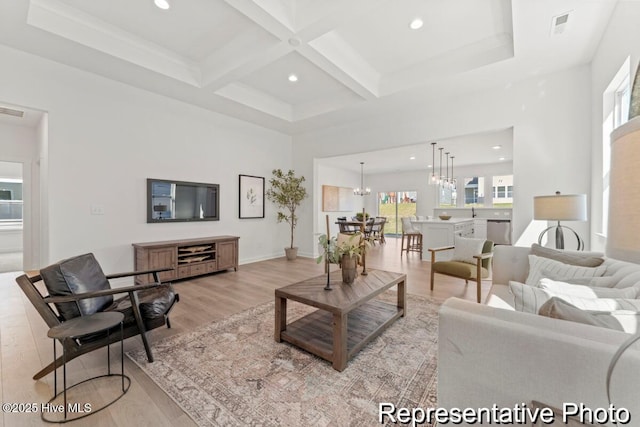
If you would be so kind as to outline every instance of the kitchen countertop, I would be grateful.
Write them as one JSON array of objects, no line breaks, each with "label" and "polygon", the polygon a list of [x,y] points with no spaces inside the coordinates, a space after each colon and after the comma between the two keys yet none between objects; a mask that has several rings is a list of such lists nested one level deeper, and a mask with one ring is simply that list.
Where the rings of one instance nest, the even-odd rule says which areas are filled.
[{"label": "kitchen countertop", "polygon": [[412,220],[413,223],[426,224],[448,224],[446,223],[454,224],[472,221],[474,220],[471,218],[452,218],[448,220],[442,220],[438,218],[434,218],[436,219],[424,220]]}]

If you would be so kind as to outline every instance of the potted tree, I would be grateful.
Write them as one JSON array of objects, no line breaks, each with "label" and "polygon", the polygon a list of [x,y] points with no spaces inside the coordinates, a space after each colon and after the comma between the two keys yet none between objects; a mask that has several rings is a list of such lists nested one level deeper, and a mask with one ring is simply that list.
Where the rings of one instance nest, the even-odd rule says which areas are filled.
[{"label": "potted tree", "polygon": [[288,260],[294,260],[297,256],[297,247],[294,247],[294,230],[297,224],[296,210],[307,196],[307,192],[303,184],[305,180],[304,176],[297,177],[292,169],[285,174],[281,169],[276,169],[272,171],[272,177],[269,182],[271,187],[266,191],[266,197],[278,207],[278,222],[287,222],[290,226],[290,246],[284,249]]}]

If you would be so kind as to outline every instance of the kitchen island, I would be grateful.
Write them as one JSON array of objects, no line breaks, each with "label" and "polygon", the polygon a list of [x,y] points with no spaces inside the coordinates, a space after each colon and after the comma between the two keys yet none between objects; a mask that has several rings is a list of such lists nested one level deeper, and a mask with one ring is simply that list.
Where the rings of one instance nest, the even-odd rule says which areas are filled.
[{"label": "kitchen island", "polygon": [[[454,236],[473,237],[474,233],[474,222],[472,218],[452,218],[448,220],[435,219],[423,220],[413,220],[412,223],[423,235],[423,259],[427,261],[431,259],[428,249],[449,246],[454,246]],[[446,261],[451,259],[454,251],[444,251],[436,253],[436,261]]]}]

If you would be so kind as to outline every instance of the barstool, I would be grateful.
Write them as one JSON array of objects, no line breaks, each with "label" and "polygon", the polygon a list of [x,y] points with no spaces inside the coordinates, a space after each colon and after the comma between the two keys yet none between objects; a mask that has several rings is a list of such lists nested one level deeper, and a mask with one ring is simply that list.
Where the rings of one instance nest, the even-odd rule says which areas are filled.
[{"label": "barstool", "polygon": [[[415,252],[419,252],[421,260],[422,259],[423,239],[422,233],[414,227],[409,217],[401,217],[402,227],[401,254],[402,255],[406,250],[407,254],[411,251]],[[406,241],[406,247],[405,244],[405,239]]]},{"label": "barstool", "polygon": [[[62,411],[42,411],[41,417],[44,421],[52,423],[64,423],[86,417],[109,406],[125,394],[129,389],[131,382],[129,377],[124,374],[123,325],[124,314],[118,312],[100,312],[89,315],[77,317],[64,322],[49,329],[48,337],[53,339],[53,346],[54,360],[56,360],[56,339],[63,344],[63,390],[58,394],[57,389],[57,369],[54,370],[54,396],[45,404],[54,407],[52,403],[61,395],[63,395],[63,405]],[[107,345],[107,374],[93,377],[67,387],[66,372],[66,349],[65,340],[74,340],[98,333],[105,333],[109,335],[114,327],[119,327],[120,333],[120,354],[121,370],[119,374],[111,373],[110,345]],[[121,392],[111,401],[98,408],[90,407],[88,412],[72,418],[68,418],[68,410],[70,406],[67,401],[67,391],[81,384],[94,380],[112,376],[121,377]],[[64,419],[50,419],[46,416],[59,414],[59,412],[63,412]],[[76,405],[82,411],[83,407]]]}]

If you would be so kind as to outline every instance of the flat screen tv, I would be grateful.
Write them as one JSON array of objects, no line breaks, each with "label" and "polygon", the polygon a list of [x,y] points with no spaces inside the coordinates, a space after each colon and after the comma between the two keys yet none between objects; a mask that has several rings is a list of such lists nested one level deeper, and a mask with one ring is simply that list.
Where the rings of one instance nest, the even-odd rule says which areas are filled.
[{"label": "flat screen tv", "polygon": [[219,221],[219,184],[200,183],[154,179],[147,179],[147,223],[172,222],[211,221]]}]

